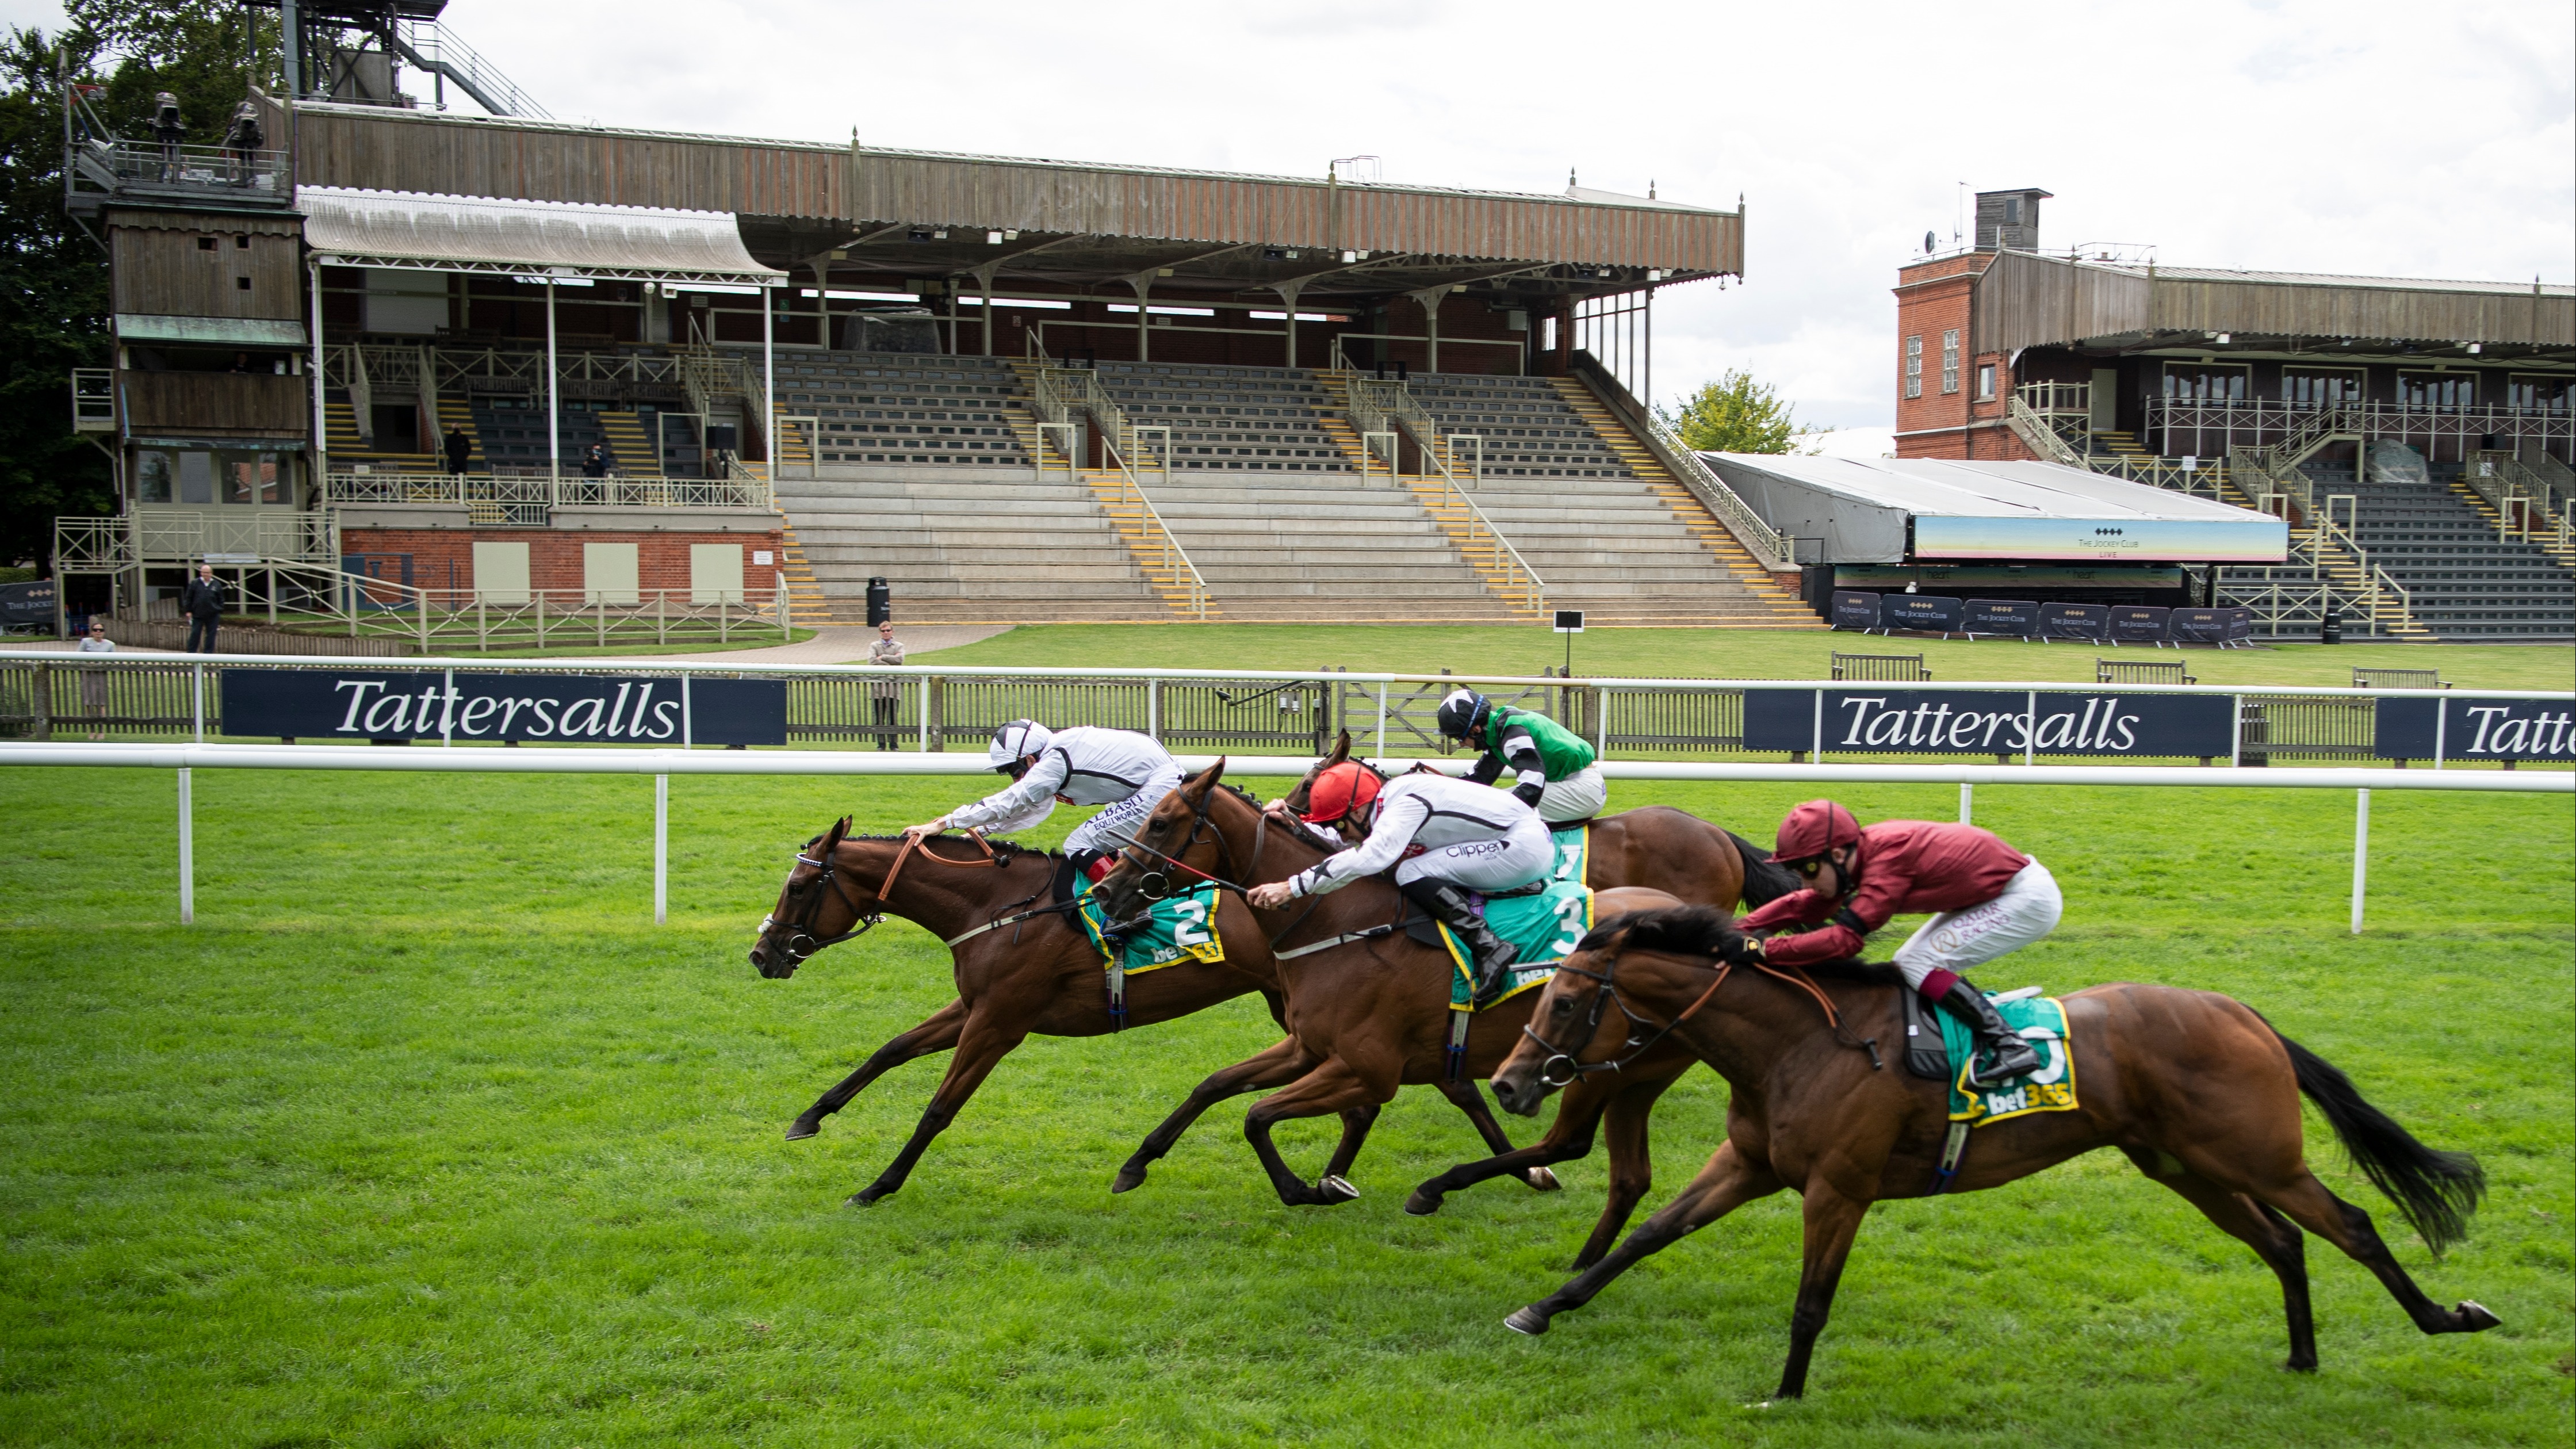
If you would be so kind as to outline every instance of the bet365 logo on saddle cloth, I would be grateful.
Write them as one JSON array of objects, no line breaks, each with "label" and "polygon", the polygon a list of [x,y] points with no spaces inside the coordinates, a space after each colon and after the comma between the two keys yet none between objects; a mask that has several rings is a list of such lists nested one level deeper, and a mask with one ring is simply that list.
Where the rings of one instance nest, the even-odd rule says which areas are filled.
[{"label": "bet365 logo on saddle cloth", "polygon": [[[1214,924],[1219,888],[1204,884],[1196,891],[1152,903],[1143,924],[1128,931],[1117,953],[1118,963],[1129,976],[1188,960],[1216,963],[1225,959],[1221,940]],[[1106,960],[1114,949],[1102,936],[1105,916],[1088,886],[1079,898],[1082,927]]]},{"label": "bet365 logo on saddle cloth", "polygon": [[1977,1048],[1970,1028],[1946,1011],[1939,1013],[1944,1044],[1952,1067],[1948,1118],[1977,1126],[2033,1113],[2075,1110],[2078,1105],[2076,1075],[2068,1040],[2067,1016],[2059,999],[2038,997],[1993,1002],[2007,1026],[2032,1044],[2042,1060],[2038,1069],[1983,1088],[1971,1086],[1966,1075]]}]

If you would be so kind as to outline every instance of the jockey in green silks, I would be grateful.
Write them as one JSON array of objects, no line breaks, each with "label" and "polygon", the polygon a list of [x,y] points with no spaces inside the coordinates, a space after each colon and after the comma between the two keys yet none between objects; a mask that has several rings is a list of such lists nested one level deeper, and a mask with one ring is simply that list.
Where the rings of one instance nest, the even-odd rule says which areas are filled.
[{"label": "jockey in green silks", "polygon": [[1477,783],[1495,784],[1507,768],[1517,776],[1509,790],[1552,826],[1592,818],[1606,804],[1606,782],[1599,770],[1595,748],[1579,735],[1541,713],[1495,703],[1468,689],[1451,692],[1438,708],[1436,721],[1443,736],[1481,750],[1481,756],[1466,778]]}]

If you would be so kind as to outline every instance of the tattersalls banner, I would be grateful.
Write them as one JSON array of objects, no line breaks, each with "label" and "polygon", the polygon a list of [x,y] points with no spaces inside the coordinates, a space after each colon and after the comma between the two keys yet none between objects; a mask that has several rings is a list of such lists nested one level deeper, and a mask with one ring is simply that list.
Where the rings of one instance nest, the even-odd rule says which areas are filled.
[{"label": "tattersalls banner", "polygon": [[785,681],[779,680],[418,672],[228,669],[221,672],[221,719],[224,734],[305,739],[455,739],[639,745],[785,744]]},{"label": "tattersalls banner", "polygon": [[[2031,693],[2006,691],[1883,689],[1840,689],[1820,691],[1754,689],[1746,692],[1745,745],[1746,749],[1819,750],[1826,754],[2030,754]],[[2132,697],[2109,692],[2038,691],[2035,754],[2213,758],[2233,755],[2234,700],[2227,696],[2153,694]]]},{"label": "tattersalls banner", "polygon": [[2381,758],[2470,761],[2509,760],[2568,760],[2576,755],[2576,712],[2564,700],[2504,699],[2467,696],[2380,698],[2375,711],[2374,754]]}]

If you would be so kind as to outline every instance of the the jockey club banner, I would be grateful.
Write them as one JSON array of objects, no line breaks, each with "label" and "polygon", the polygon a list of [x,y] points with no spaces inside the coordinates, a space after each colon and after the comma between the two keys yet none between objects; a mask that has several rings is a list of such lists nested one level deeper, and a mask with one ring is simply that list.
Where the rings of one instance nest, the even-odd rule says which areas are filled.
[{"label": "the jockey club banner", "polygon": [[785,744],[785,682],[781,680],[486,673],[229,669],[221,671],[221,727],[227,735],[319,739],[454,739],[667,746]]},{"label": "the jockey club banner", "polygon": [[[1745,697],[1745,749],[1810,750],[1832,753],[2017,754],[2028,752],[2033,696],[2023,691],[1856,688],[1748,690]],[[2091,691],[2041,690],[2036,695],[2036,754],[2162,757],[2217,757],[2233,755],[2234,700],[2228,696],[2152,694],[2134,697],[2099,688]]]}]

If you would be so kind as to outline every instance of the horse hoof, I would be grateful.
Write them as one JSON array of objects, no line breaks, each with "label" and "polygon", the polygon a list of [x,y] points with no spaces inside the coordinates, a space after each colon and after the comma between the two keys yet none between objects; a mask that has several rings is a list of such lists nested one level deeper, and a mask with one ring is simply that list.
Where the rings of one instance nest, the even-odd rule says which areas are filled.
[{"label": "horse hoof", "polygon": [[1315,1191],[1320,1205],[1334,1205],[1358,1199],[1361,1195],[1358,1189],[1340,1175],[1326,1175],[1315,1184]]},{"label": "horse hoof", "polygon": [[1422,1217],[1436,1214],[1444,1203],[1444,1196],[1419,1187],[1407,1200],[1403,1210],[1407,1215]]},{"label": "horse hoof", "polygon": [[2473,1300],[2464,1300],[2457,1307],[2456,1312],[2461,1321],[2460,1331],[2471,1332],[2483,1331],[2500,1325],[2501,1319]]},{"label": "horse hoof", "polygon": [[861,1207],[871,1207],[895,1189],[872,1185],[847,1198],[844,1206]]},{"label": "horse hoof", "polygon": [[1539,1313],[1533,1305],[1517,1311],[1504,1320],[1505,1326],[1515,1332],[1528,1336],[1542,1336],[1549,1328],[1548,1316]]},{"label": "horse hoof", "polygon": [[1114,1194],[1125,1193],[1143,1184],[1147,1178],[1147,1170],[1139,1166],[1127,1166],[1122,1169],[1115,1179],[1110,1190]]},{"label": "horse hoof", "polygon": [[808,1139],[819,1134],[819,1123],[801,1118],[790,1124],[785,1134],[785,1140],[796,1141]]},{"label": "horse hoof", "polygon": [[1529,1169],[1522,1175],[1529,1187],[1538,1192],[1554,1192],[1562,1189],[1562,1184],[1549,1168],[1543,1166]]}]

